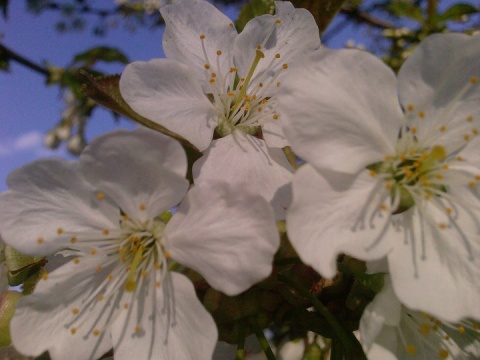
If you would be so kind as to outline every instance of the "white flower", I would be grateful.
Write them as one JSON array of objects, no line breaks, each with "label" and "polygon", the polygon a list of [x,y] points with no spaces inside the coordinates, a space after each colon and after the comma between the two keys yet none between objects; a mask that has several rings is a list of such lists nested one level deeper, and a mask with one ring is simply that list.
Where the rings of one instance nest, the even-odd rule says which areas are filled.
[{"label": "white flower", "polygon": [[[168,59],[158,59],[147,62],[136,62],[127,66],[120,79],[120,90],[127,103],[137,112],[187,139],[201,151],[207,150],[202,161],[214,164],[208,172],[209,178],[204,178],[202,174],[196,176],[195,183],[210,181],[210,176],[234,183],[241,179],[260,178],[258,191],[269,201],[274,197],[277,190],[290,182],[293,169],[285,160],[279,163],[277,159],[284,156],[280,148],[287,145],[282,133],[279,116],[276,111],[276,95],[290,62],[307,52],[320,47],[318,29],[311,14],[306,9],[295,9],[290,2],[276,2],[276,15],[265,15],[252,19],[238,35],[233,23],[210,3],[196,0],[177,0],[160,9],[166,23],[163,41],[163,48]],[[269,171],[256,172],[256,165],[259,161],[267,164]],[[279,214],[290,201],[286,197],[276,209]],[[247,166],[233,166],[238,159],[232,154],[244,156],[239,161]],[[219,160],[231,165],[226,169],[215,165]],[[225,138],[220,145],[219,140],[211,141],[215,138]],[[228,158],[224,152],[232,152]],[[276,148],[267,150],[267,146]],[[247,165],[250,160],[254,165]]]},{"label": "white flower", "polygon": [[183,199],[189,185],[185,175],[187,166],[185,154],[177,142],[153,131],[138,130],[131,133],[120,131],[98,138],[82,153],[79,163],[60,160],[42,160],[16,170],[8,178],[9,190],[0,196],[0,230],[6,242],[26,254],[45,255],[67,248],[74,259],[44,277],[37,286],[34,293],[20,301],[11,324],[13,344],[22,353],[35,356],[48,350],[52,359],[77,359],[98,358],[113,347],[116,359],[210,359],[217,340],[217,331],[212,318],[197,299],[193,286],[184,275],[169,270],[178,262],[200,272],[213,287],[230,295],[239,293],[270,274],[272,260],[279,243],[273,212],[267,202],[246,191],[240,195],[224,183],[217,182],[209,186],[197,186],[190,190],[171,220],[166,212]]},{"label": "white flower", "polygon": [[360,339],[368,359],[372,360],[437,359],[453,359],[472,360],[480,358],[480,333],[478,323],[470,320],[465,320],[455,324],[442,321],[430,315],[409,309],[401,304],[395,295],[390,281],[386,275],[384,288],[366,308],[360,321]]},{"label": "white flower", "polygon": [[480,318],[478,302],[480,295],[480,181],[480,137],[476,136],[480,128],[480,83],[480,37],[457,34],[443,34],[430,36],[422,42],[407,60],[398,75],[398,84],[393,72],[378,59],[362,51],[320,49],[291,71],[289,80],[278,96],[279,110],[287,124],[285,132],[295,152],[308,163],[296,173],[293,182],[293,203],[287,216],[287,228],[292,242],[302,259],[326,277],[335,276],[337,255],[343,251],[366,261],[387,255],[394,288],[401,301],[411,308],[423,310],[453,322],[464,317]]}]

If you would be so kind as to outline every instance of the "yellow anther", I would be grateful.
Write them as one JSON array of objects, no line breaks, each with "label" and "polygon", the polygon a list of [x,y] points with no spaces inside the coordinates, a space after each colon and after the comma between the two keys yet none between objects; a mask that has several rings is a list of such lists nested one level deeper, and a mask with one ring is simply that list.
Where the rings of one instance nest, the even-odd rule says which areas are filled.
[{"label": "yellow anther", "polygon": [[464,158],[462,156],[458,156],[457,155],[456,160],[460,162],[463,161],[464,161]]},{"label": "yellow anther", "polygon": [[204,68],[208,70],[209,68],[210,70],[210,64],[206,63],[205,65],[204,63]]},{"label": "yellow anther", "polygon": [[445,132],[446,130],[446,126],[442,125],[439,130],[442,132]]},{"label": "yellow anther", "polygon": [[439,173],[435,175],[435,178],[439,179],[443,179],[444,178],[442,174],[440,173]]},{"label": "yellow anther", "polygon": [[259,85],[260,89],[261,88],[265,85],[264,84],[260,82]]},{"label": "yellow anther", "polygon": [[479,325],[478,324],[474,322],[473,324],[472,322],[472,325],[473,329],[478,330],[479,329]]},{"label": "yellow anther", "polygon": [[95,249],[91,249],[90,253],[91,255],[95,255],[97,252],[97,250]]},{"label": "yellow anther", "polygon": [[384,203],[383,202],[380,206],[380,210],[385,211],[389,210],[388,209],[388,205]]},{"label": "yellow anther", "polygon": [[424,335],[428,335],[430,332],[430,327],[429,325],[424,323],[420,327],[420,332]]},{"label": "yellow anther", "polygon": [[57,227],[57,234],[59,234],[59,235],[63,233],[65,231],[63,229],[59,227],[58,229]]},{"label": "yellow anther", "polygon": [[37,237],[37,242],[38,244],[42,244],[44,241],[45,240],[41,237],[39,237],[38,239]]},{"label": "yellow anther", "polygon": [[105,196],[104,193],[100,192],[99,191],[96,195],[97,199],[100,200],[104,199]]},{"label": "yellow anther", "polygon": [[234,67],[231,67],[229,71],[231,73],[238,71],[238,69]]},{"label": "yellow anther", "polygon": [[468,184],[471,188],[475,188],[477,185],[478,184],[474,181],[470,181]]},{"label": "yellow anther", "polygon": [[472,132],[474,135],[478,135],[479,132],[478,129],[474,128],[473,127]]},{"label": "yellow anther", "polygon": [[98,265],[96,269],[97,272],[101,272],[103,269],[104,268],[100,265]]},{"label": "yellow anther", "polygon": [[129,307],[129,303],[124,303],[123,306],[124,309],[128,309]]},{"label": "yellow anther", "polygon": [[440,229],[445,230],[447,228],[447,224],[445,223],[440,223],[439,225]]},{"label": "yellow anther", "polygon": [[458,331],[462,334],[464,334],[466,330],[465,329],[464,327],[460,325],[458,328]]},{"label": "yellow anther", "polygon": [[405,351],[410,355],[414,355],[417,351],[416,346],[411,344],[406,346]]},{"label": "yellow anther", "polygon": [[101,332],[99,331],[101,330],[95,329],[92,331],[92,334],[95,336],[99,336]]},{"label": "yellow anther", "polygon": [[78,240],[75,236],[71,238],[70,241],[72,244],[75,244]]},{"label": "yellow anther", "polygon": [[469,141],[470,139],[470,135],[469,134],[465,134],[463,137],[465,141]]},{"label": "yellow anther", "polygon": [[442,167],[442,169],[447,170],[449,169],[449,165],[447,164],[443,164]]},{"label": "yellow anther", "polygon": [[216,53],[219,57],[220,56],[222,55],[222,51],[221,50],[217,50]]},{"label": "yellow anther", "polygon": [[282,20],[280,19],[276,19],[275,22],[275,24],[281,24],[282,22]]},{"label": "yellow anther", "polygon": [[72,310],[72,314],[75,315],[77,315],[79,313],[79,309],[77,308],[73,308]]},{"label": "yellow anther", "polygon": [[105,229],[102,231],[103,235],[108,235],[109,234],[109,230],[107,229]]},{"label": "yellow anther", "polygon": [[472,117],[471,115],[467,117],[466,120],[469,122],[473,122],[473,115]]},{"label": "yellow anther", "polygon": [[45,271],[44,271],[41,276],[41,277],[43,280],[47,280],[48,278],[48,273]]},{"label": "yellow anther", "polygon": [[385,187],[388,191],[389,190],[392,188],[392,184],[388,182],[386,184],[385,182]]},{"label": "yellow anther", "polygon": [[74,264],[79,264],[80,260],[79,258],[74,258],[76,259],[73,259]]},{"label": "yellow anther", "polygon": [[157,262],[154,263],[154,268],[157,270],[161,269],[161,265]]},{"label": "yellow anther", "polygon": [[412,127],[410,130],[410,131],[414,136],[417,132],[417,131],[416,127]]},{"label": "yellow anther", "polygon": [[278,81],[276,84],[276,85],[278,88],[281,84],[282,83]]},{"label": "yellow anther", "polygon": [[111,274],[109,274],[107,278],[109,280],[107,281],[112,281],[113,279],[113,275]]},{"label": "yellow anther", "polygon": [[445,349],[441,349],[440,351],[439,349],[438,355],[442,360],[447,359],[449,356],[449,352]]},{"label": "yellow anther", "polygon": [[123,215],[122,218],[123,221],[129,221],[129,219],[128,215]]},{"label": "yellow anther", "polygon": [[136,326],[135,329],[135,333],[139,334],[140,333],[142,332],[142,327],[138,326]]},{"label": "yellow anther", "polygon": [[420,118],[424,118],[425,116],[425,112],[424,111],[420,111],[419,110],[418,115]]},{"label": "yellow anther", "polygon": [[155,286],[158,288],[162,287],[161,286],[161,282],[160,281],[156,281]]},{"label": "yellow anther", "polygon": [[452,208],[449,208],[449,207],[445,209],[446,213],[449,215],[451,215],[453,212]]},{"label": "yellow anther", "polygon": [[148,272],[144,270],[140,272],[142,273],[140,274],[142,277],[146,277],[148,274]]},{"label": "yellow anther", "polygon": [[279,119],[279,115],[275,113],[275,114],[272,115],[272,117],[274,120],[278,120]]},{"label": "yellow anther", "polygon": [[478,83],[478,77],[476,76],[472,76],[470,79],[470,83],[474,84]]},{"label": "yellow anther", "polygon": [[214,84],[216,82],[214,78],[212,78],[208,81],[212,84]]},{"label": "yellow anther", "polygon": [[279,59],[281,57],[279,53],[277,53],[276,55],[275,53],[275,58]]},{"label": "yellow anther", "polygon": [[378,174],[377,173],[375,170],[371,169],[369,171],[369,175],[372,177],[374,177]]},{"label": "yellow anther", "polygon": [[210,78],[216,78],[217,74],[214,72],[212,72],[210,76],[212,77]]},{"label": "yellow anther", "polygon": [[73,326],[70,330],[70,331],[73,336],[76,332],[78,330],[74,327]]},{"label": "yellow anther", "polygon": [[286,63],[282,65],[282,68],[286,70],[288,68],[288,64]]},{"label": "yellow anther", "polygon": [[259,43],[256,48],[258,50],[260,50],[262,47],[261,43],[260,45]]},{"label": "yellow anther", "polygon": [[139,210],[141,211],[145,211],[146,209],[146,205],[143,203],[142,202],[139,206]]},{"label": "yellow anther", "polygon": [[413,104],[408,104],[407,107],[408,112],[409,111],[413,111],[415,108]]},{"label": "yellow anther", "polygon": [[203,40],[207,37],[203,34],[202,34],[199,36],[201,40]]},{"label": "yellow anther", "polygon": [[101,294],[99,295],[98,295],[97,299],[99,302],[104,300],[104,296]]},{"label": "yellow anther", "polygon": [[233,23],[229,23],[229,27],[234,28],[234,24]]}]

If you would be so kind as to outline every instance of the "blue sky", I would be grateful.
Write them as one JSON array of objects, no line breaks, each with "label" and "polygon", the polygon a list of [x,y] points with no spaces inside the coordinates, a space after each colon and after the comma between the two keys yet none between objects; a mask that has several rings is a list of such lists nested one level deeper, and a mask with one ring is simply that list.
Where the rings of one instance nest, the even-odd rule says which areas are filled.
[{"label": "blue sky", "polygon": [[[43,147],[43,139],[48,130],[53,128],[59,119],[64,105],[58,87],[45,87],[44,77],[22,66],[12,62],[10,73],[0,72],[0,192],[6,189],[5,180],[8,174],[14,169],[40,157],[51,156],[69,157],[63,148],[53,151]],[[120,48],[129,57],[130,61],[145,60],[164,56],[161,47],[162,29],[158,27],[154,30],[142,28],[133,33],[121,26],[110,29],[106,37],[95,37],[87,30],[82,32],[61,34],[56,31],[54,26],[60,15],[55,12],[46,12],[38,16],[25,12],[25,1],[10,1],[8,20],[0,19],[0,39],[4,45],[38,63],[48,60],[54,66],[67,66],[75,54],[94,46],[107,45]],[[108,111],[100,109],[95,112],[93,119],[89,124],[87,134],[90,139],[94,136],[119,127],[133,128],[133,124],[126,120],[122,120],[117,125]],[[360,33],[350,26],[330,40],[329,47],[342,47],[348,39],[353,38],[359,41],[365,38],[365,33]],[[98,68],[108,73],[120,73],[124,66],[109,65]],[[110,6],[113,0],[99,0],[94,3],[99,8]],[[235,16],[236,10],[232,8],[226,8],[228,13]],[[94,24],[96,20],[93,16],[89,24]]]}]

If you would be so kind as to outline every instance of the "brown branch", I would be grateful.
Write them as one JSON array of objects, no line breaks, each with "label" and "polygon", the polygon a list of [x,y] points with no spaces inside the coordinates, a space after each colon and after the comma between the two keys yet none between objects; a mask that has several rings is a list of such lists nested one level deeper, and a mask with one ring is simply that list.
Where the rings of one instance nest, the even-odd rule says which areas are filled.
[{"label": "brown branch", "polygon": [[356,8],[345,6],[340,9],[341,13],[357,21],[365,22],[370,25],[380,29],[391,29],[396,27],[394,25],[386,21],[376,18],[365,12],[360,11]]},{"label": "brown branch", "polygon": [[0,43],[0,57],[15,61],[20,64],[37,72],[47,77],[51,76],[50,75],[50,71],[47,69],[16,53]]}]

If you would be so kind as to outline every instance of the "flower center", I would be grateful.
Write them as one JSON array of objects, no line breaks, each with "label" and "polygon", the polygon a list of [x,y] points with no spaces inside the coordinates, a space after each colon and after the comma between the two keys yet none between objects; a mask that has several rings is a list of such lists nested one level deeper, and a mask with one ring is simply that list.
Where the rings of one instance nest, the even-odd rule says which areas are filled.
[{"label": "flower center", "polygon": [[[449,168],[445,161],[447,156],[445,147],[440,145],[436,145],[429,149],[417,149],[418,144],[413,140],[407,150],[395,156],[386,156],[384,161],[373,164],[367,167],[369,169],[372,176],[381,176],[385,181],[385,186],[390,192],[391,200],[394,205],[392,208],[395,214],[406,211],[414,205],[418,196],[422,196],[428,199],[431,195],[447,191],[441,181],[446,178],[446,173]],[[399,139],[403,144],[405,139]]]},{"label": "flower center", "polygon": [[[288,68],[288,64],[281,62],[279,53],[275,54],[269,62],[260,73],[256,73],[259,63],[266,60],[263,48],[275,30],[276,26],[281,25],[281,20],[277,18],[262,44],[258,44],[253,58],[246,74],[241,74],[235,64],[230,49],[225,52],[220,49],[216,51],[216,59],[210,59],[207,54],[205,44],[208,40],[204,34],[200,35],[205,63],[205,75],[208,85],[206,92],[217,111],[218,119],[216,130],[217,137],[225,137],[237,129],[251,135],[258,135],[266,121],[276,120],[280,117],[275,110],[275,93],[280,84],[278,80],[280,73]],[[228,69],[226,74],[220,65],[225,55]]]}]

